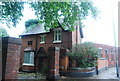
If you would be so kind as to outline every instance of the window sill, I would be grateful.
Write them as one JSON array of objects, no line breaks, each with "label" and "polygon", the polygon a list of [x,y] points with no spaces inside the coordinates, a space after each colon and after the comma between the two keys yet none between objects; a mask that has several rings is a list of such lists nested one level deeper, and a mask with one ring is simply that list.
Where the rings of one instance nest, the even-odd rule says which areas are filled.
[{"label": "window sill", "polygon": [[61,43],[61,41],[53,41],[53,43]]},{"label": "window sill", "polygon": [[40,44],[44,44],[46,42],[40,42]]},{"label": "window sill", "polygon": [[30,64],[24,63],[21,65],[28,66],[34,66],[34,64]]},{"label": "window sill", "polygon": [[99,58],[99,60],[108,60],[108,58]]}]

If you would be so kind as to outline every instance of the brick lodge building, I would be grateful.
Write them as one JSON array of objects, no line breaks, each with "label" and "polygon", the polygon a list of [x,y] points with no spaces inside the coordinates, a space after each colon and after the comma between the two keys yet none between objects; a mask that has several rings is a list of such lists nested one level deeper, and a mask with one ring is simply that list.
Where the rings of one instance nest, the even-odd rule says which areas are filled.
[{"label": "brick lodge building", "polygon": [[[59,64],[59,68],[62,69],[67,70],[69,62],[69,57],[64,55],[66,54],[65,53],[72,48],[72,45],[76,43],[81,43],[83,36],[81,27],[80,29],[78,24],[75,26],[75,30],[71,32],[66,29],[67,30],[62,29],[62,27],[57,27],[56,29],[52,29],[48,31],[45,31],[44,26],[44,24],[38,24],[36,27],[28,31],[26,31],[20,35],[20,36],[22,40],[22,44],[21,53],[20,58],[21,56],[20,63],[20,70],[25,71],[39,71],[46,67],[47,67],[48,63],[48,58],[53,58],[48,55],[50,55],[48,49],[49,51],[49,47],[59,47],[60,49]],[[106,45],[100,44],[98,44],[94,43],[95,45],[99,50],[99,58],[97,64],[98,62],[97,71],[100,72],[110,67],[116,66],[115,65],[115,60],[116,62],[115,55],[115,50],[113,46]]]},{"label": "brick lodge building", "polygon": [[60,49],[60,66],[65,67],[63,68],[67,69],[68,63],[68,57],[63,55],[67,52],[66,51],[71,49],[73,44],[78,43],[80,43],[83,37],[82,34],[82,30],[78,28],[80,27],[77,24],[75,27],[75,31],[73,31],[71,32],[66,29],[67,30],[62,29],[62,27],[57,27],[56,29],[52,29],[46,32],[44,28],[44,24],[38,24],[36,27],[31,30],[30,29],[27,33],[26,30],[21,36],[20,34],[22,41],[21,55],[20,64],[20,70],[27,71],[38,71],[48,64],[47,58],[48,60],[49,56],[49,52],[48,51],[49,47],[59,47]]}]

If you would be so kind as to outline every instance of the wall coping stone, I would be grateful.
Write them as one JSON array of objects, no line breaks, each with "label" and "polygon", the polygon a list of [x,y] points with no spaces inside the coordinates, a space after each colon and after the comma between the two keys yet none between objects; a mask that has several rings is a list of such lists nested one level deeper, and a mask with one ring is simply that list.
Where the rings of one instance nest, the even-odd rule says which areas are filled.
[{"label": "wall coping stone", "polygon": [[2,39],[2,43],[3,41],[5,45],[6,43],[10,44],[14,44],[21,45],[22,44],[22,40],[20,38],[8,37],[3,37]]}]

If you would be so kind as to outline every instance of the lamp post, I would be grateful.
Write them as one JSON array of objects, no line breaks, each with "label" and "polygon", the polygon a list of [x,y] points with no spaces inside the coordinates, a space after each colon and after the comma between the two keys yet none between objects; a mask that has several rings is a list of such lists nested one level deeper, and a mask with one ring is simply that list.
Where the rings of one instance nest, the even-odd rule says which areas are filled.
[{"label": "lamp post", "polygon": [[113,9],[112,4],[112,0],[111,1],[111,5],[112,13],[112,17],[113,27],[114,37],[115,47],[116,59],[116,73],[117,77],[119,77],[119,73],[118,62],[118,48],[116,44],[116,38],[115,27],[113,15]]}]

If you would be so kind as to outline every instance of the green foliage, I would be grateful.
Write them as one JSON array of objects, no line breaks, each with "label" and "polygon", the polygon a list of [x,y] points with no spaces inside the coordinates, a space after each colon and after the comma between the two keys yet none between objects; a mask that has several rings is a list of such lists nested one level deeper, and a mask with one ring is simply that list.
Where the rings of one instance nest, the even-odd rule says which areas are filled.
[{"label": "green foliage", "polygon": [[35,25],[37,25],[39,21],[36,19],[29,19],[29,20],[25,22],[26,31],[28,31],[35,27],[37,26]]},{"label": "green foliage", "polygon": [[[85,18],[90,14],[94,17],[92,18],[96,18],[98,14],[98,10],[97,9],[93,4],[93,2],[89,1],[80,2],[80,0],[78,4],[78,2],[26,2],[28,3],[31,5],[31,9],[32,7],[35,11],[35,15],[39,18],[38,19],[43,21],[45,24],[45,29],[47,30],[51,28],[55,28],[55,27],[59,26],[59,23],[58,23],[61,18],[63,19],[63,22],[61,22],[61,26],[65,29],[67,28],[65,27],[69,28],[70,31],[73,31],[74,29],[75,24],[76,26],[76,21],[81,21],[80,24],[81,27],[84,26],[81,20],[87,19]],[[8,26],[9,28],[10,26],[11,23],[13,26],[17,26],[16,25],[23,15],[22,10],[23,12],[24,6],[24,4],[25,2],[2,2],[2,8],[1,6],[2,16],[1,15],[0,20],[1,22],[5,22]]]},{"label": "green foliage", "polygon": [[86,43],[82,43],[74,45],[72,50],[69,54],[71,64],[74,60],[75,62],[76,60],[78,67],[84,68],[91,67],[95,67],[97,63],[98,54],[98,50],[94,45],[93,43],[89,42],[84,42]]},{"label": "green foliage", "polygon": [[26,30],[30,25],[37,24],[38,24],[39,21],[36,19],[29,19],[29,20],[25,22],[25,24]]},{"label": "green foliage", "polygon": [[63,22],[61,24],[64,29],[67,27],[68,27],[70,31],[73,31],[74,29],[74,27],[76,23],[76,21],[86,19],[86,17],[90,14],[92,14],[93,18],[96,18],[97,17],[97,13],[98,13],[96,6],[95,8],[93,4],[90,0],[89,2],[80,2],[80,4],[79,4],[76,2],[32,2],[30,3],[31,7],[35,10],[35,14],[39,19],[44,21],[45,23],[45,29],[47,30],[51,28],[55,28],[55,27],[59,26],[59,20],[63,19]]},{"label": "green foliage", "polygon": [[24,6],[23,7],[24,3],[25,2],[2,2],[2,6],[0,10],[2,11],[2,16],[0,17],[0,21],[3,22],[5,22],[9,28],[11,24],[15,27],[19,20],[21,20],[21,18],[23,15],[22,10],[23,12]]},{"label": "green foliage", "polygon": [[37,19],[30,19],[25,22],[26,31],[28,31],[35,27],[36,27],[37,24],[42,23],[44,22]]},{"label": "green foliage", "polygon": [[8,36],[7,32],[5,28],[0,28],[0,37],[8,37],[9,35]]}]

